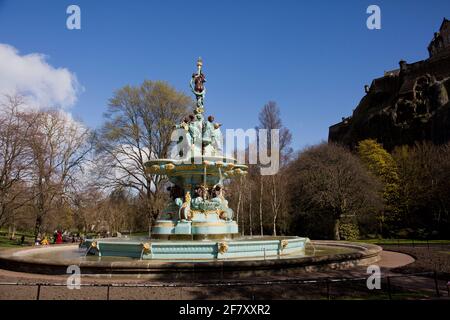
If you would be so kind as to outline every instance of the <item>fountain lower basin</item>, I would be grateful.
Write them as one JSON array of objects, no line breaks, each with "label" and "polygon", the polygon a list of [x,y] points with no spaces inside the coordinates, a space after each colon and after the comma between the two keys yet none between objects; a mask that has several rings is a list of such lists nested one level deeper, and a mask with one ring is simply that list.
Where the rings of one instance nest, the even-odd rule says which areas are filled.
[{"label": "fountain lower basin", "polygon": [[[219,259],[158,259],[142,260],[138,258],[115,256],[86,255],[86,249],[81,248],[77,245],[58,245],[4,250],[0,252],[0,269],[38,274],[67,275],[67,267],[75,265],[80,267],[82,275],[94,277],[133,277],[163,280],[209,280],[209,281],[226,278],[233,278],[248,279],[248,277],[265,277],[275,275],[295,275],[305,272],[325,271],[332,269],[348,269],[356,266],[374,264],[380,259],[381,247],[372,244],[356,243],[341,241],[311,241],[306,244],[304,252],[281,255]],[[130,238],[130,242],[138,242]]]},{"label": "fountain lower basin", "polygon": [[146,260],[164,260],[217,259],[271,257],[305,253],[305,245],[310,241],[308,238],[294,237],[242,237],[234,239],[226,239],[215,241],[208,240],[198,241],[162,241],[154,240],[126,241],[114,238],[108,239],[87,240],[82,244],[87,250],[87,254],[97,255],[101,257],[106,256],[118,256]]}]

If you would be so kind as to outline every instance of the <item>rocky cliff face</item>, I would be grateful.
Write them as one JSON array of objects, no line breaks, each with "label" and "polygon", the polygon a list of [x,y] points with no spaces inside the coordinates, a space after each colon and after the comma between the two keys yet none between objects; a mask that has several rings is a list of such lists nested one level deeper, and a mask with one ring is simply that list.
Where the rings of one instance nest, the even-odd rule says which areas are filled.
[{"label": "rocky cliff face", "polygon": [[412,64],[401,61],[399,70],[386,73],[384,77],[374,80],[350,118],[343,118],[342,122],[330,127],[329,134],[329,141],[340,142],[353,148],[361,140],[368,138],[373,138],[384,145],[385,149],[392,150],[396,145],[413,144],[417,141],[429,140],[435,143],[444,143],[450,140],[450,52],[445,54]]}]

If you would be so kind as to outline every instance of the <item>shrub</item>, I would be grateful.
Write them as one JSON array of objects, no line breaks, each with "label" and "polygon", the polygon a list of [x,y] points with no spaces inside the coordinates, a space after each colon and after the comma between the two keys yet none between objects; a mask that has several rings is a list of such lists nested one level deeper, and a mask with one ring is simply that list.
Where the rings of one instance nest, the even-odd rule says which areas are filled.
[{"label": "shrub", "polygon": [[342,223],[339,228],[340,237],[342,240],[346,240],[350,241],[359,239],[360,235],[358,226],[356,224],[352,223]]}]

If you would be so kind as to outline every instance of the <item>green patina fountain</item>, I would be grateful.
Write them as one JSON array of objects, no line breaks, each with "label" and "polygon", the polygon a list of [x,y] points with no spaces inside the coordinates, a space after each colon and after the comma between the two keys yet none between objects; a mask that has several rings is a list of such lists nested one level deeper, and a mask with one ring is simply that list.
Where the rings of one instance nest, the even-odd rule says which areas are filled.
[{"label": "green patina fountain", "polygon": [[165,175],[173,185],[169,188],[171,200],[156,221],[151,230],[152,238],[176,240],[228,239],[238,236],[238,227],[233,218],[233,212],[225,198],[223,186],[224,179],[243,176],[247,173],[247,166],[236,164],[236,159],[223,157],[221,147],[221,139],[220,124],[214,122],[214,117],[210,116],[206,120],[204,116],[205,75],[202,71],[202,62],[200,58],[197,63],[197,72],[193,74],[191,81],[191,88],[197,101],[193,114],[185,118],[181,124],[175,126],[175,135],[178,141],[174,148],[176,159],[160,159],[152,160],[147,163],[149,173]]},{"label": "green patina fountain", "polygon": [[230,178],[246,176],[247,166],[240,164],[234,159],[222,155],[220,125],[214,122],[214,117],[204,118],[205,76],[202,70],[202,63],[199,59],[197,72],[192,75],[191,87],[197,101],[192,115],[187,117],[173,129],[174,147],[168,159],[153,159],[146,164],[148,173],[166,176],[171,183],[170,199],[152,226],[149,237],[127,237],[87,239],[78,247],[74,245],[14,249],[0,252],[0,266],[5,269],[28,272],[58,274],[66,274],[68,266],[78,265],[84,274],[99,275],[134,275],[173,279],[223,279],[224,273],[239,277],[258,276],[262,274],[287,274],[296,270],[314,271],[320,268],[344,268],[361,264],[372,264],[379,260],[381,247],[358,243],[325,241],[312,243],[306,248],[309,238],[278,236],[240,237],[238,227],[224,194],[224,187]]},{"label": "green patina fountain", "polygon": [[175,144],[171,152],[171,159],[154,159],[146,163],[148,173],[167,176],[172,185],[169,189],[170,193],[170,200],[151,227],[151,236],[146,239],[135,240],[123,238],[86,240],[84,245],[88,247],[88,254],[103,256],[123,256],[144,259],[167,259],[171,260],[245,258],[265,257],[304,253],[305,245],[310,239],[297,237],[241,237],[232,210],[229,206],[224,194],[224,182],[228,179],[245,176],[248,169],[246,165],[238,164],[234,158],[222,156],[222,136],[219,124],[214,122],[214,117],[204,118],[205,76],[202,70],[203,63],[200,58],[197,63],[197,71],[192,75],[190,86],[196,98],[196,103],[192,115],[188,116],[179,124],[174,127]]}]

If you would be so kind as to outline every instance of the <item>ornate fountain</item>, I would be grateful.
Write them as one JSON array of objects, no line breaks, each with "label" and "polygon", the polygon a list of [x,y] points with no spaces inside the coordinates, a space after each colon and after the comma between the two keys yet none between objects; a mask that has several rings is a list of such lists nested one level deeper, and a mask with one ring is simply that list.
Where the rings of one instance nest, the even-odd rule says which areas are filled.
[{"label": "ornate fountain", "polygon": [[123,238],[87,240],[84,245],[89,248],[87,253],[102,256],[123,256],[144,259],[162,259],[175,260],[274,257],[283,255],[304,253],[305,243],[310,239],[297,237],[243,237],[239,234],[233,211],[228,205],[225,195],[224,185],[227,179],[246,176],[248,167],[239,163],[233,158],[222,156],[222,136],[219,125],[212,115],[205,119],[204,112],[205,84],[206,78],[202,68],[203,64],[200,58],[197,62],[197,70],[192,76],[190,85],[196,100],[196,104],[191,115],[186,116],[180,124],[175,125],[172,137],[176,142],[170,152],[170,159],[154,159],[146,163],[147,173],[166,176],[172,185],[168,189],[171,198],[152,226],[150,237],[139,241]]},{"label": "ornate fountain", "polygon": [[13,249],[0,252],[0,267],[8,270],[37,273],[66,274],[68,266],[78,265],[84,274],[133,275],[172,279],[221,279],[224,273],[239,277],[267,275],[296,271],[342,268],[362,264],[372,264],[379,260],[380,247],[368,244],[330,241],[315,242],[305,251],[309,238],[278,236],[261,236],[257,237],[239,236],[238,227],[224,194],[224,188],[228,179],[247,175],[247,167],[237,163],[235,159],[224,157],[221,150],[221,138],[220,125],[214,122],[214,117],[204,118],[205,76],[199,59],[197,72],[192,75],[191,86],[197,102],[192,114],[174,128],[176,142],[169,159],[155,159],[147,163],[148,173],[167,176],[172,185],[169,187],[170,199],[164,209],[151,227],[150,237],[86,239],[80,247],[74,245]]},{"label": "ornate fountain", "polygon": [[178,142],[174,147],[171,152],[175,159],[158,159],[149,161],[147,165],[149,173],[165,175],[173,185],[169,189],[171,199],[154,224],[151,229],[151,237],[157,239],[179,240],[230,239],[238,236],[238,227],[233,218],[233,211],[229,206],[224,194],[224,179],[243,176],[247,174],[247,166],[237,164],[235,159],[222,156],[220,124],[214,122],[214,116],[204,117],[205,75],[202,71],[202,61],[199,57],[197,64],[197,72],[192,75],[191,88],[197,102],[192,114],[186,117],[183,122],[175,126],[174,134]]}]

